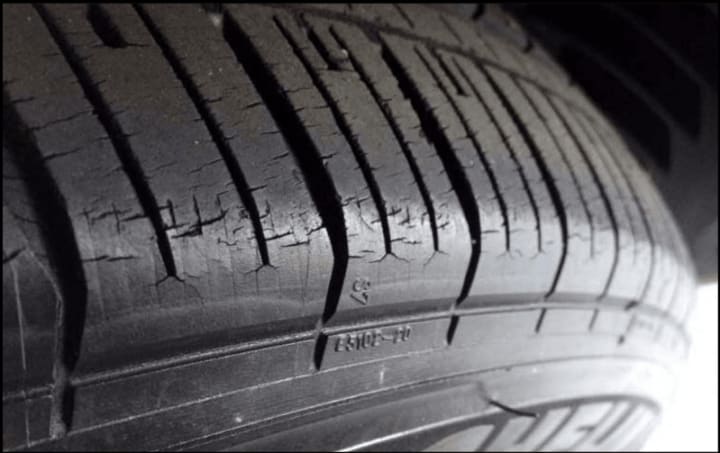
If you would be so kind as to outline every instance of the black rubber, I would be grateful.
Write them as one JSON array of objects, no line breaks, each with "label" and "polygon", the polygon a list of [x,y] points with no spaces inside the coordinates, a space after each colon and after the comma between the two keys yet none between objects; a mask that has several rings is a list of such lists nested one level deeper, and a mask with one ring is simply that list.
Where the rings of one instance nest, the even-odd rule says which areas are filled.
[{"label": "black rubber", "polygon": [[692,4],[678,5],[597,4],[584,9],[563,4],[525,5],[509,5],[508,9],[532,34],[525,33],[523,27],[517,27],[516,40],[522,42],[524,51],[533,52],[535,42],[540,42],[550,50],[556,59],[631,144],[631,150],[648,172],[670,207],[686,240],[701,281],[717,282],[718,194],[718,41],[710,38],[718,34],[718,17],[711,4]]},{"label": "black rubber", "polygon": [[47,5],[3,5],[3,449],[294,449],[475,448],[584,449],[626,448],[641,440],[664,403],[670,371],[688,348],[683,323],[694,297],[694,270],[676,226],[652,183],[610,125],[556,65],[450,13],[412,5],[228,6],[207,8],[191,5]]}]

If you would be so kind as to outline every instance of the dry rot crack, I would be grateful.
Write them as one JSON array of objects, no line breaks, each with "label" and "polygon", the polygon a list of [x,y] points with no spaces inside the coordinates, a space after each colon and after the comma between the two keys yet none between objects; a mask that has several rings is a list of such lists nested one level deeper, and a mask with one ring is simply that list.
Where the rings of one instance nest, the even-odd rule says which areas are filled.
[{"label": "dry rot crack", "polygon": [[4,339],[3,450],[262,450],[297,445],[310,449],[429,449],[425,438],[470,433],[477,451],[613,448],[654,417],[662,386],[672,381],[672,367],[689,352],[683,327],[693,289],[690,259],[659,192],[605,120],[560,71],[546,67],[543,56],[512,50],[485,18],[477,25],[421,5],[292,6],[276,5],[217,5],[200,8],[189,5],[4,5],[4,116],[3,199]]}]

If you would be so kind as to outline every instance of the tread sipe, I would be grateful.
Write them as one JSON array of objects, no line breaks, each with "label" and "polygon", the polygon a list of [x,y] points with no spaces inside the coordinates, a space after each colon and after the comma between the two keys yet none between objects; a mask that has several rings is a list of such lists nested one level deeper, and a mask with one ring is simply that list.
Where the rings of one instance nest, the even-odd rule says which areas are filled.
[{"label": "tread sipe", "polygon": [[[688,348],[683,324],[693,298],[694,276],[685,244],[659,193],[611,126],[554,62],[454,15],[419,5],[227,5],[217,9],[191,5],[3,4],[3,449],[57,449],[302,448],[445,448],[602,449],[635,446],[662,408],[669,370]],[[402,414],[416,406],[428,411],[425,419]],[[341,435],[344,423],[359,427]]]}]

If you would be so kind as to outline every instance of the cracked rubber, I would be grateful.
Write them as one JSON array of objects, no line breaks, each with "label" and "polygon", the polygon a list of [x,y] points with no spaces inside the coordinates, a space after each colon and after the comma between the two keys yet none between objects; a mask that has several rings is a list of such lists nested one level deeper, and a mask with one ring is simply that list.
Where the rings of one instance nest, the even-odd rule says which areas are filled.
[{"label": "cracked rubber", "polygon": [[[206,420],[203,433],[145,443],[149,436],[98,434],[85,440],[81,432],[208,399],[212,393],[358,366],[363,363],[470,345],[523,332],[522,339],[545,332],[582,335],[605,332],[613,353],[649,323],[654,326],[637,353],[681,341],[683,324],[694,296],[694,272],[676,225],[659,194],[612,127],[554,62],[454,15],[415,5],[227,5],[218,10],[191,5],[3,5],[3,448],[44,445],[86,448],[171,448],[223,430]],[[634,443],[659,402],[615,399],[592,403],[557,392],[557,425],[535,439],[524,422],[513,428],[526,448],[602,448],[593,436],[613,439],[613,449]],[[248,382],[218,369],[213,381],[182,392],[156,380],[164,389],[154,405],[146,403],[157,387],[118,390],[129,403],[100,402],[114,392],[100,387],[169,369],[189,367],[233,353],[255,356],[242,366]],[[503,419],[453,433],[429,430],[416,444],[444,448],[452,441],[478,448],[504,448],[512,421]],[[598,423],[607,429],[642,412],[632,436],[596,432],[574,439],[573,417],[600,404],[605,412]],[[244,448],[270,448],[264,437],[250,430]],[[388,445],[367,436],[353,441],[372,448]],[[395,355],[374,347],[386,341],[399,345]],[[522,420],[527,411],[495,403]],[[179,370],[175,382],[193,382]],[[590,355],[581,343],[573,353]],[[338,353],[358,349],[355,357]]]}]

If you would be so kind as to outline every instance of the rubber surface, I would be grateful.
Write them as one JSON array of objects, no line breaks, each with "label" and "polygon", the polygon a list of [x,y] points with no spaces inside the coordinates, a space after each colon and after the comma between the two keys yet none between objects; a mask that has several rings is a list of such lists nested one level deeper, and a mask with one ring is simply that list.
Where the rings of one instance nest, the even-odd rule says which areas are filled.
[{"label": "rubber surface", "polygon": [[[476,371],[493,368],[478,352],[500,354],[509,369],[525,361],[564,360],[596,354],[675,361],[687,343],[682,328],[694,292],[692,265],[675,223],[657,192],[610,125],[554,65],[452,15],[411,5],[225,6],[221,15],[192,5],[57,5],[3,5],[3,448],[173,448],[248,424],[248,415],[231,417],[225,396],[258,386],[294,385],[298,398],[253,396],[249,418],[258,422],[378,390],[452,376],[471,364]],[[565,435],[553,435],[537,445],[564,445]],[[560,385],[549,404],[571,398]],[[421,367],[423,353],[439,357],[429,369]],[[616,395],[610,374],[603,377],[608,395]],[[386,383],[385,372],[396,366],[395,384]],[[354,382],[343,393],[332,382]],[[616,442],[623,446],[637,437],[635,432]],[[517,339],[527,350],[507,348]],[[646,397],[655,408],[659,394]]]},{"label": "rubber surface", "polygon": [[531,52],[537,40],[547,47],[572,77],[632,144],[631,150],[651,175],[675,217],[690,249],[700,280],[710,283],[717,280],[717,239],[718,95],[718,42],[712,38],[718,33],[718,13],[708,4],[658,5],[596,5],[588,9],[546,4],[539,8],[519,5],[508,8],[532,34],[521,33],[525,50]]}]

